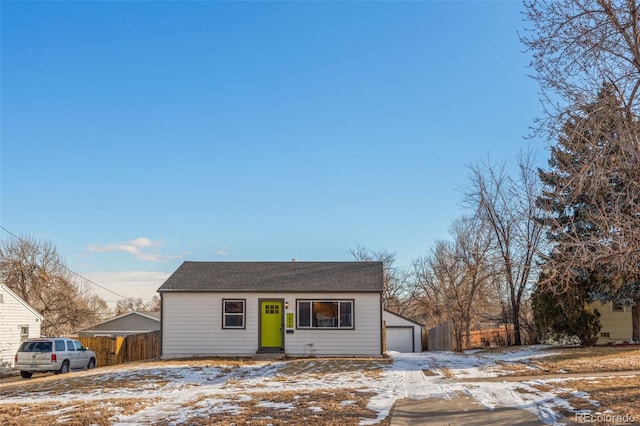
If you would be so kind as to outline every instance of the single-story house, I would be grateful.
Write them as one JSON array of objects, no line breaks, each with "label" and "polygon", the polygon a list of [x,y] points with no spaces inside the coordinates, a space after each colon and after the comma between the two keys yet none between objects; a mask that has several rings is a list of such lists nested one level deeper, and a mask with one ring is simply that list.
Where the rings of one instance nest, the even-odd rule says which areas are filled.
[{"label": "single-story house", "polygon": [[160,330],[160,312],[136,312],[125,313],[108,320],[85,329],[79,330],[77,333],[79,337],[103,337],[101,336],[111,337],[124,336]]},{"label": "single-story house", "polygon": [[158,290],[161,297],[161,357],[168,358],[199,356],[251,356],[267,353],[295,356],[382,356],[382,309],[383,267],[381,262],[188,262],[183,263]]},{"label": "single-story house", "polygon": [[0,369],[13,367],[15,355],[21,343],[28,338],[35,338],[40,337],[41,327],[44,317],[8,287],[4,284],[0,283]]},{"label": "single-story house", "polygon": [[590,304],[592,309],[597,309],[601,315],[599,319],[602,327],[596,344],[601,345],[624,341],[628,342],[633,340],[632,310],[632,306],[628,305],[624,305],[612,302],[605,302],[595,301]]},{"label": "single-story house", "polygon": [[409,352],[422,352],[422,332],[424,325],[386,309],[383,312],[383,319],[386,329],[386,351]]}]

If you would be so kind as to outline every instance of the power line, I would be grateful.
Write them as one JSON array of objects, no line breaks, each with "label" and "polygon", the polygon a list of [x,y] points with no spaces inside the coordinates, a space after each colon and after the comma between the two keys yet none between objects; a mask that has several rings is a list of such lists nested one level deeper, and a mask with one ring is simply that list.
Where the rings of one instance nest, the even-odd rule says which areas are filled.
[{"label": "power line", "polygon": [[[73,275],[80,278],[85,281],[103,290],[121,298],[124,299],[133,301],[135,298],[128,297],[120,294],[101,285],[85,277],[64,265],[62,263],[57,265],[61,267]],[[5,226],[0,225],[0,228],[11,236],[19,241],[24,244],[30,244],[4,227]],[[36,246],[33,248],[37,250]],[[41,251],[39,254],[43,254]]]}]

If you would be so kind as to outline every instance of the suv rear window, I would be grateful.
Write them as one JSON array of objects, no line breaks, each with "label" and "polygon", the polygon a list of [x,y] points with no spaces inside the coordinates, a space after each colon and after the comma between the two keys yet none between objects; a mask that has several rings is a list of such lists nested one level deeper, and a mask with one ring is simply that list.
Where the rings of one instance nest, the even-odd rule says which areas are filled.
[{"label": "suv rear window", "polygon": [[55,342],[55,346],[56,352],[61,352],[65,350],[65,345],[63,340],[56,340]]},{"label": "suv rear window", "polygon": [[52,342],[48,341],[49,342],[25,342],[21,345],[20,352],[52,352]]}]

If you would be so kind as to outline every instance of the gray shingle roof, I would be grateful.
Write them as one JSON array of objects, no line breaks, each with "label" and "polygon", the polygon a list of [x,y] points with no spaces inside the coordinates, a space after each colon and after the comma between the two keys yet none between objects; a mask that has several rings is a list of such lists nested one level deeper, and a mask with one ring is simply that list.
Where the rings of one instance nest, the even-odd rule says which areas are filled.
[{"label": "gray shingle roof", "polygon": [[187,261],[182,264],[165,282],[157,291],[161,292],[192,291],[215,292],[226,292],[230,291],[247,292],[382,292],[383,282],[383,267],[381,262],[193,262]]}]

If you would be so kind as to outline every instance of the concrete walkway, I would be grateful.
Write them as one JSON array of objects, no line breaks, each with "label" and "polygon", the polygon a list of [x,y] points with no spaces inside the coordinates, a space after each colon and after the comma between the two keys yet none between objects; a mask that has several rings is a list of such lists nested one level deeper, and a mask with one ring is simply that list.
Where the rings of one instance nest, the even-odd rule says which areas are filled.
[{"label": "concrete walkway", "polygon": [[[440,426],[447,425],[482,426],[486,425],[499,426],[533,426],[546,425],[536,415],[528,411],[512,407],[498,407],[492,410],[480,404],[466,394],[459,392],[451,391],[444,394],[442,398],[413,399],[407,398],[397,400],[391,413],[391,426]],[[478,382],[482,381],[499,382],[523,382],[535,380],[565,379],[591,377],[632,376],[640,376],[640,371],[618,371],[614,372],[576,373],[539,375],[531,376],[506,376],[479,378],[457,379],[457,382]],[[579,425],[576,421],[565,418],[556,419],[556,424],[573,425]],[[418,381],[416,377],[412,381]]]},{"label": "concrete walkway", "polygon": [[498,426],[538,426],[543,424],[536,415],[527,411],[514,408],[505,407],[497,408],[491,411],[467,395],[458,395],[458,397],[450,399],[430,398],[419,400],[405,399],[397,400],[391,415],[391,426],[441,426],[446,425],[483,426],[487,425]]}]

